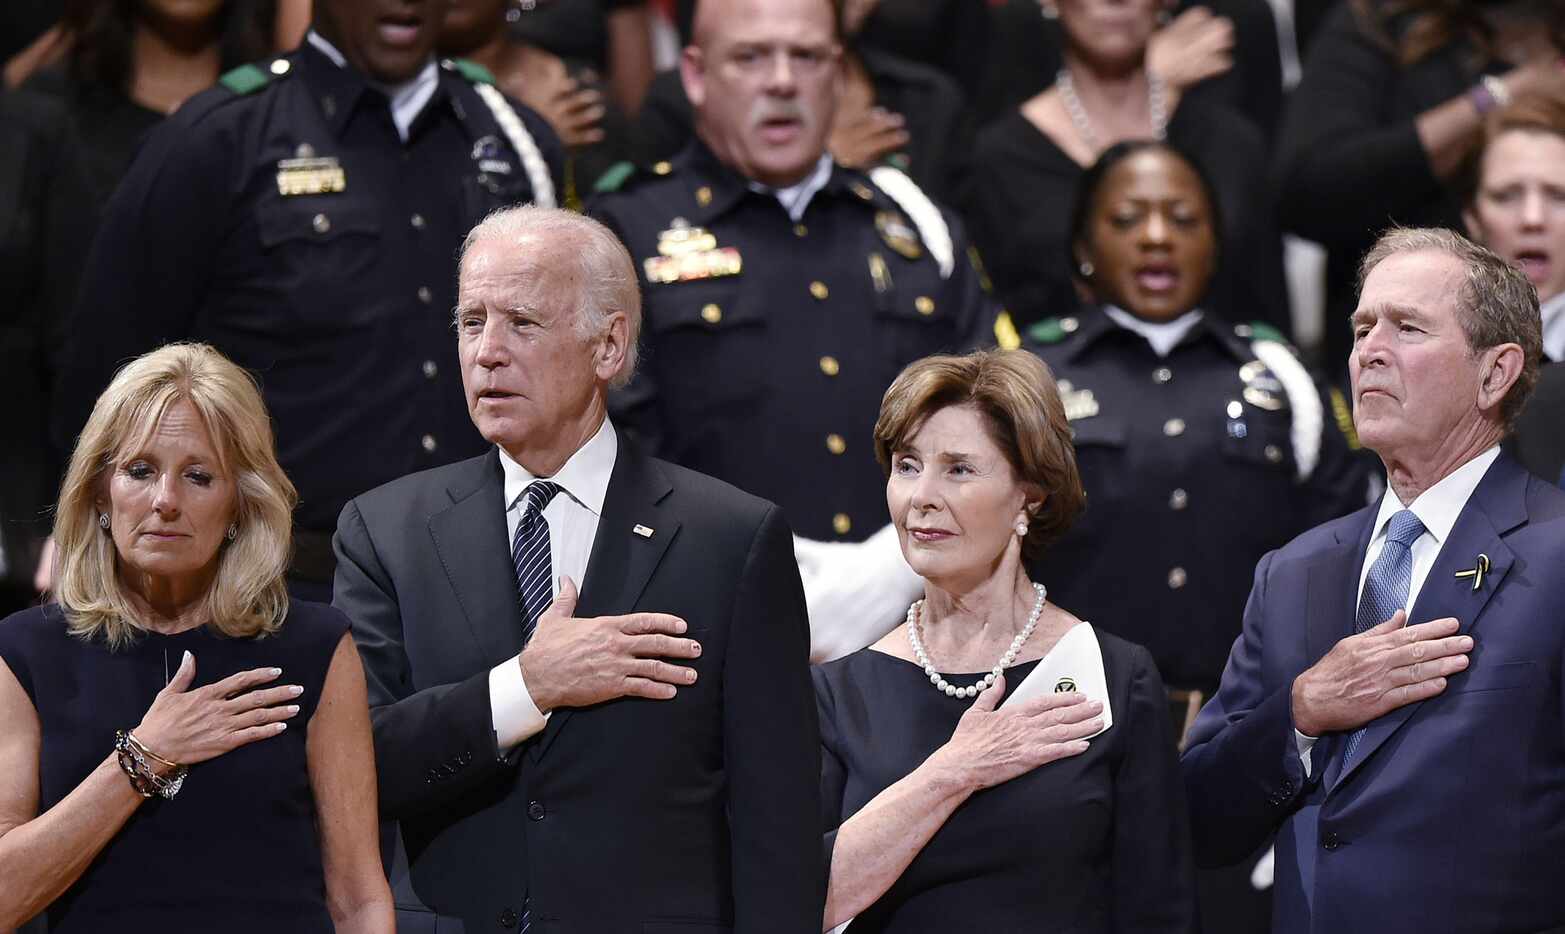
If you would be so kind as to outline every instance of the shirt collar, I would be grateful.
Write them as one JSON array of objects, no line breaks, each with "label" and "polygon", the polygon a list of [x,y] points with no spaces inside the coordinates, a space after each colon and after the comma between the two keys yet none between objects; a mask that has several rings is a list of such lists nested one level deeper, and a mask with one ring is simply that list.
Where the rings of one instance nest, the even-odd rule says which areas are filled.
[{"label": "shirt collar", "polygon": [[829,153],[822,153],[814,169],[800,181],[791,186],[780,188],[773,188],[752,180],[747,184],[750,189],[759,193],[769,193],[776,197],[779,202],[794,222],[801,220],[812,198],[826,185],[832,174],[833,161]]},{"label": "shirt collar", "polygon": [[1565,360],[1565,291],[1541,304],[1543,352],[1546,358],[1553,361]]},{"label": "shirt collar", "polygon": [[[394,123],[401,139],[407,141],[412,123],[432,98],[438,86],[439,72],[432,55],[420,72],[405,82],[393,85],[377,82],[365,77],[365,84],[378,90],[387,97]],[[312,28],[306,34],[306,41],[340,69],[351,68],[344,55],[329,41]]]},{"label": "shirt collar", "polygon": [[[617,435],[606,417],[593,437],[575,451],[562,467],[549,479],[561,486],[563,491],[597,517],[601,517],[606,492],[617,454]],[[508,510],[514,506],[526,489],[537,477],[510,457],[503,448],[497,448],[504,476],[504,495]]]},{"label": "shirt collar", "polygon": [[1384,494],[1371,539],[1382,537],[1390,518],[1404,508],[1411,510],[1437,542],[1443,544],[1476,487],[1500,453],[1500,446],[1494,445],[1457,468],[1421,494],[1410,504],[1405,507],[1389,487]]},{"label": "shirt collar", "polygon": [[1166,357],[1203,318],[1201,309],[1193,309],[1172,320],[1163,322],[1150,322],[1139,318],[1114,305],[1105,304],[1102,309],[1106,315],[1122,328],[1129,330],[1145,338],[1159,357]]}]

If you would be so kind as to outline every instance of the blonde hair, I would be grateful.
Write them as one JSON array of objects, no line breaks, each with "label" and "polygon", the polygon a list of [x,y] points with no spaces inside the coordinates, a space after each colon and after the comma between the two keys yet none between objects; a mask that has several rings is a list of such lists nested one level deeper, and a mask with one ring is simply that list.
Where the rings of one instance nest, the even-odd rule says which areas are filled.
[{"label": "blonde hair", "polygon": [[962,355],[929,356],[909,364],[886,391],[874,430],[875,454],[889,477],[893,451],[903,447],[931,415],[949,406],[970,405],[977,409],[992,441],[1000,448],[1021,482],[1037,486],[1045,496],[1042,506],[1030,517],[1028,532],[1023,541],[1023,556],[1033,561],[1068,528],[1087,501],[1075,460],[1070,427],[1052,374],[1040,358],[1025,350],[981,350]]},{"label": "blonde hair", "polygon": [[99,527],[97,502],[105,492],[107,476],[122,456],[145,445],[171,406],[188,401],[215,444],[221,468],[235,479],[237,537],[220,546],[218,571],[204,601],[210,627],[229,637],[262,636],[276,631],[287,613],[288,597],[283,577],[290,555],[292,513],[298,494],[276,460],[270,420],[253,377],[206,344],[176,343],[149,352],[122,367],[98,400],[78,439],[62,485],[54,523],[58,568],[54,592],[65,613],[71,634],[86,640],[102,636],[113,650],[129,643],[143,630],[117,572],[118,554],[112,537]]}]

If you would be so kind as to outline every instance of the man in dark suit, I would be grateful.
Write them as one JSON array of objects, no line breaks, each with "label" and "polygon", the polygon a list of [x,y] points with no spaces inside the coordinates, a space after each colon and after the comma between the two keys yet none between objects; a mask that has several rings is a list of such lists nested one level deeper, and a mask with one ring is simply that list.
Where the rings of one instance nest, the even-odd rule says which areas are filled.
[{"label": "man in dark suit", "polygon": [[1488,251],[1444,230],[1393,230],[1364,258],[1350,363],[1356,432],[1385,463],[1389,488],[1382,503],[1312,530],[1260,561],[1245,618],[1218,692],[1196,721],[1183,761],[1199,859],[1216,864],[1245,855],[1277,830],[1274,932],[1537,932],[1565,925],[1565,888],[1559,881],[1560,854],[1565,852],[1565,627],[1565,493],[1530,475],[1498,446],[1533,388],[1541,344],[1537,296],[1523,275]]},{"label": "man in dark suit", "polygon": [[809,676],[806,610],[788,528],[777,507],[710,478],[642,455],[606,419],[605,393],[633,371],[640,308],[634,268],[623,246],[599,223],[570,213],[526,207],[493,214],[468,235],[461,262],[455,323],[464,389],[474,423],[495,448],[476,458],[403,478],[352,500],[337,525],[335,602],[352,620],[369,681],[382,813],[400,824],[414,894],[435,916],[401,913],[402,930],[497,930],[597,934],[819,931],[824,898],[819,819],[819,738]]}]

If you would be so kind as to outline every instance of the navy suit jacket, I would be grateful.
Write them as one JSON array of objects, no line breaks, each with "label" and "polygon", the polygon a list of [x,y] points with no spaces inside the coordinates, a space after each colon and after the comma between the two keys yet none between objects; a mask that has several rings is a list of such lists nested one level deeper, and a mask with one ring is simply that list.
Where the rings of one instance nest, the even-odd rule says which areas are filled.
[{"label": "navy suit jacket", "polygon": [[[1503,452],[1481,480],[1442,547],[1411,611],[1410,624],[1454,616],[1475,643],[1467,670],[1450,678],[1442,695],[1392,711],[1371,722],[1351,765],[1341,765],[1346,733],[1323,736],[1312,751],[1312,774],[1306,778],[1296,750],[1290,704],[1292,681],[1354,630],[1357,584],[1377,509],[1370,507],[1307,532],[1259,562],[1244,621],[1216,695],[1201,712],[1182,760],[1199,862],[1213,865],[1237,861],[1277,831],[1274,932],[1536,932],[1565,926],[1565,691],[1561,684],[1565,651],[1565,492],[1529,475]],[[1479,553],[1489,556],[1490,570],[1477,589],[1454,573],[1473,566]]]}]

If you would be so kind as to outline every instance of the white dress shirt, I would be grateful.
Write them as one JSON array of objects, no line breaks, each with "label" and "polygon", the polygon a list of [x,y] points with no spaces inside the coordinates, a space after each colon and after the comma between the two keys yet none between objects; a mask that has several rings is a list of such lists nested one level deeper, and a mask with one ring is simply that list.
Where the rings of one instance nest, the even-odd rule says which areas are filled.
[{"label": "white dress shirt", "polygon": [[1549,361],[1565,361],[1565,291],[1541,304],[1543,352]]},{"label": "white dress shirt", "polygon": [[[1390,519],[1404,508],[1413,512],[1424,526],[1424,531],[1411,545],[1412,568],[1410,586],[1402,609],[1410,613],[1435,560],[1476,487],[1500,453],[1500,447],[1495,445],[1469,460],[1418,496],[1412,503],[1404,505],[1389,487],[1384,494],[1360,573],[1357,595],[1361,599],[1369,570],[1384,548]],[[1294,730],[1307,777],[1311,768],[1309,753],[1317,739]],[[1424,622],[1408,618],[1407,624]]]},{"label": "white dress shirt", "polygon": [[[552,596],[558,596],[560,576],[568,576],[581,589],[600,520],[606,492],[617,455],[617,435],[606,417],[597,432],[549,479],[562,488],[542,512],[549,526]],[[527,688],[516,656],[492,668],[489,681],[493,726],[500,750],[504,751],[543,729],[547,716],[539,711]],[[508,542],[513,540],[523,515],[523,496],[528,485],[538,478],[500,449],[499,458],[503,470]],[[514,579],[509,582],[513,590],[518,586]]]},{"label": "white dress shirt", "polygon": [[[386,94],[390,101],[391,115],[401,140],[407,142],[411,124],[433,95],[438,84],[438,69],[432,56],[421,71],[409,80],[397,85],[387,85],[366,77],[367,83]],[[312,29],[307,32],[306,40],[340,68],[348,66],[346,59],[334,45]]]},{"label": "white dress shirt", "polygon": [[801,220],[813,196],[821,190],[830,178],[833,162],[829,153],[822,153],[814,169],[799,182],[785,188],[772,188],[753,181],[748,184],[751,190],[761,193],[769,193],[775,196],[795,224]]},{"label": "white dress shirt", "polygon": [[1141,319],[1113,305],[1104,305],[1103,310],[1108,317],[1121,327],[1143,336],[1159,357],[1166,357],[1179,342],[1202,320],[1203,314],[1200,309],[1193,309],[1172,320],[1163,322],[1152,322]]}]

